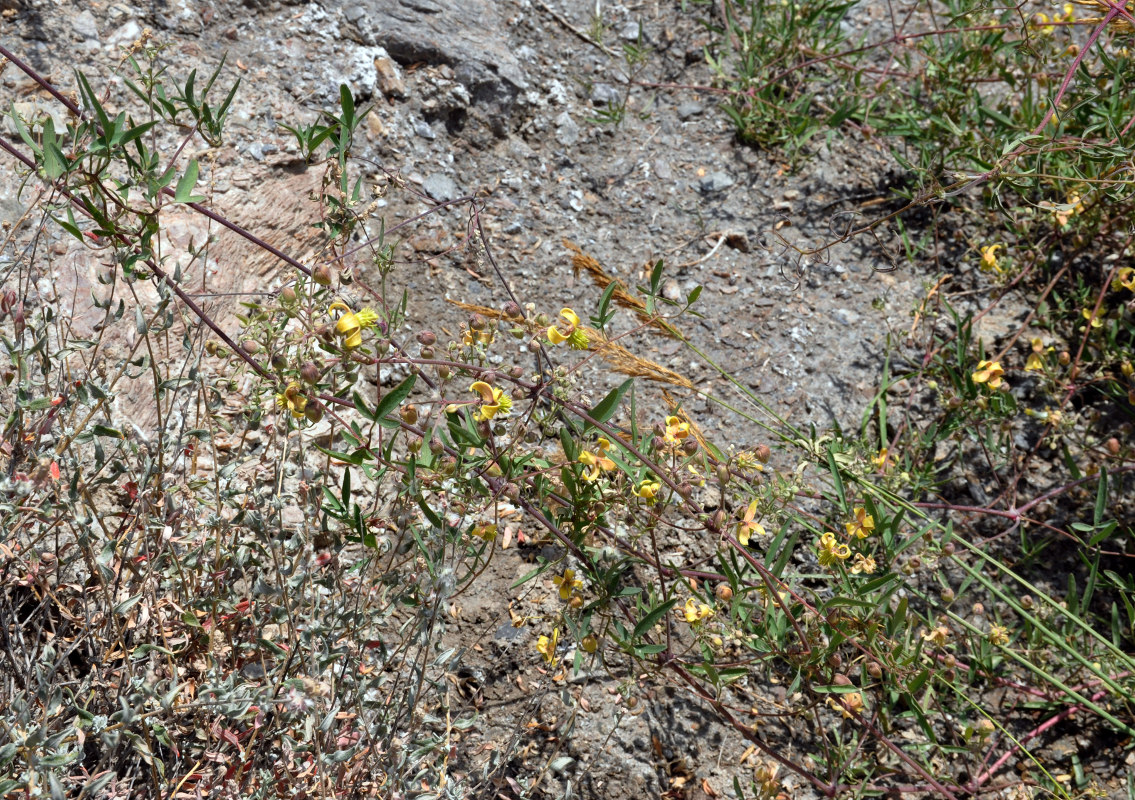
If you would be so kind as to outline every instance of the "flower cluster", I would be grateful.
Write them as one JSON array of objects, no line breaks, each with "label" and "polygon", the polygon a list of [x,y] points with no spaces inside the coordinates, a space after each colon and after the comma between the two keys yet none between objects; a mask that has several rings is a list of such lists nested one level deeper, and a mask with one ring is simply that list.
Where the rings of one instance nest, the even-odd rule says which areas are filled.
[{"label": "flower cluster", "polygon": [[[818,558],[821,565],[829,568],[848,560],[853,554],[849,545],[838,541],[834,533],[826,532],[821,537],[818,547]],[[864,540],[875,531],[875,521],[872,515],[868,513],[864,507],[854,507],[852,521],[845,523],[846,536],[851,540]],[[872,555],[856,552],[849,570],[852,574],[873,574],[876,568],[876,563]]]},{"label": "flower cluster", "polygon": [[821,566],[830,567],[850,557],[851,553],[850,549],[848,545],[836,542],[835,533],[827,532],[821,536],[818,555]]}]

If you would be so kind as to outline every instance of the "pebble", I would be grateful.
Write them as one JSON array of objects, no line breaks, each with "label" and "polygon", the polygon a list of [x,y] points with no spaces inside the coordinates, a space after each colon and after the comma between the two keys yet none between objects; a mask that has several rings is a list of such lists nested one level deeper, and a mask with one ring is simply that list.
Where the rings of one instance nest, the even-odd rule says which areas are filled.
[{"label": "pebble", "polygon": [[85,10],[71,18],[71,25],[73,30],[80,39],[85,40],[98,39],[99,35],[98,30],[97,23],[94,16],[90,10]]},{"label": "pebble", "polygon": [[701,103],[694,101],[686,101],[677,106],[677,114],[680,119],[684,121],[696,116],[701,115],[704,111],[704,107]]},{"label": "pebble", "polygon": [[722,191],[734,185],[735,181],[733,177],[722,171],[718,171],[709,174],[702,178],[699,183],[700,190],[705,193],[709,193]]},{"label": "pebble", "polygon": [[855,312],[846,308],[836,308],[831,313],[832,317],[841,323],[846,326],[851,326],[859,320],[859,315]]},{"label": "pebble", "polygon": [[426,177],[422,185],[425,192],[431,197],[439,202],[448,202],[460,196],[459,190],[453,179],[443,174],[433,173]]},{"label": "pebble", "polygon": [[142,30],[138,23],[133,20],[127,20],[112,34],[108,38],[108,44],[112,46],[125,45],[130,45],[141,36]]},{"label": "pebble", "polygon": [[599,83],[594,85],[590,94],[590,101],[595,105],[618,105],[621,101],[621,96],[619,92],[615,87],[608,84]]},{"label": "pebble", "polygon": [[436,134],[428,123],[420,119],[414,121],[413,126],[414,131],[418,136],[429,140],[433,140],[436,138]]},{"label": "pebble", "polygon": [[569,146],[575,144],[578,140],[580,136],[580,129],[578,125],[567,111],[565,111],[555,118],[556,132],[555,136],[558,143],[562,146]]},{"label": "pebble", "polygon": [[661,180],[671,180],[673,173],[670,165],[665,159],[656,159],[653,163],[654,174]]},{"label": "pebble", "polygon": [[383,50],[383,55],[375,56],[374,63],[376,74],[377,87],[384,96],[401,100],[407,96],[405,84],[398,66]]}]

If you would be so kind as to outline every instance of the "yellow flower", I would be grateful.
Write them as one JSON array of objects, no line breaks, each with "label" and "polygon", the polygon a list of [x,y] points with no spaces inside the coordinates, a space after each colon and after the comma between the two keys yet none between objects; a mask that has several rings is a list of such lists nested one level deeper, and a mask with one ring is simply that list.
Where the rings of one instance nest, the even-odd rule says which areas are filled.
[{"label": "yellow flower", "polygon": [[558,628],[554,628],[550,637],[542,634],[538,639],[536,648],[543,657],[545,663],[551,665],[556,661],[555,653],[558,642],[559,634]]},{"label": "yellow flower", "polygon": [[579,461],[590,469],[583,474],[584,481],[594,481],[601,475],[602,471],[611,471],[616,469],[616,464],[606,455],[611,446],[608,439],[600,437],[597,442],[598,454],[585,451],[579,455]]},{"label": "yellow flower", "polygon": [[328,312],[341,311],[335,326],[335,333],[343,339],[342,345],[345,350],[352,350],[362,345],[362,330],[372,326],[378,321],[378,316],[372,309],[364,308],[356,314],[344,303],[340,301],[336,301],[329,306]]},{"label": "yellow flower", "polygon": [[1034,26],[1038,27],[1043,35],[1050,35],[1054,32],[1055,28],[1053,25],[1049,24],[1049,17],[1043,13],[1038,13],[1034,15],[1033,22]]},{"label": "yellow flower", "polygon": [[661,481],[644,480],[638,487],[632,487],[632,493],[636,496],[652,504],[656,502],[658,493],[661,489]]},{"label": "yellow flower", "polygon": [[757,505],[757,501],[753,500],[747,508],[744,517],[737,527],[737,539],[742,545],[747,546],[749,542],[751,534],[755,534],[759,537],[765,536],[766,532],[762,525],[754,521],[756,515]]},{"label": "yellow flower", "polygon": [[1099,328],[1102,326],[1103,322],[1101,318],[1107,314],[1105,307],[1101,307],[1097,313],[1093,314],[1092,311],[1086,308],[1082,310],[1082,317],[1089,322],[1091,329]]},{"label": "yellow flower", "polygon": [[277,407],[290,411],[295,418],[300,419],[305,418],[305,412],[308,400],[301,392],[298,383],[292,382],[287,387],[284,392],[276,394],[276,401]]},{"label": "yellow flower", "polygon": [[688,423],[684,422],[677,416],[668,416],[665,421],[666,425],[664,437],[664,440],[667,445],[676,446],[689,436],[690,432]]},{"label": "yellow flower", "polygon": [[853,713],[858,714],[864,710],[864,706],[861,693],[853,692],[833,698],[829,697],[827,702],[830,707],[837,711],[846,719],[852,717]]},{"label": "yellow flower", "polygon": [[1116,291],[1120,288],[1124,288],[1135,293],[1135,268],[1125,267],[1119,270],[1112,284],[1112,289]]},{"label": "yellow flower", "polygon": [[500,389],[493,387],[482,381],[476,381],[470,386],[470,390],[479,394],[482,399],[482,403],[475,418],[478,422],[490,420],[498,416],[505,417],[510,414],[512,405],[511,398]]},{"label": "yellow flower", "polygon": [[579,328],[580,320],[577,314],[570,308],[563,308],[560,313],[561,327],[551,326],[547,329],[547,335],[553,346],[566,342],[572,349],[586,350],[588,346],[587,337]]},{"label": "yellow flower", "polygon": [[1068,197],[1066,205],[1071,207],[1064,209],[1054,209],[1053,213],[1058,224],[1062,227],[1075,215],[1082,213],[1083,209],[1083,204],[1079,195],[1074,193]]},{"label": "yellow flower", "polygon": [[950,634],[949,628],[943,626],[939,626],[927,632],[922,635],[923,640],[943,647],[948,641]]},{"label": "yellow flower", "polygon": [[560,599],[566,601],[570,599],[575,589],[582,587],[582,582],[576,578],[573,569],[565,569],[562,576],[556,576],[552,578],[552,582],[558,587]]},{"label": "yellow flower", "polygon": [[1009,633],[1006,627],[995,624],[991,626],[988,638],[991,643],[996,646],[1003,646],[1009,642]]},{"label": "yellow flower", "polygon": [[849,569],[852,574],[874,574],[876,567],[875,559],[869,555],[866,556],[860,553],[855,553],[854,562]]},{"label": "yellow flower", "polygon": [[853,513],[856,520],[845,524],[846,533],[850,536],[854,536],[861,539],[867,538],[874,531],[875,523],[872,516],[868,514],[863,507],[855,507]]},{"label": "yellow flower", "polygon": [[498,525],[489,523],[476,524],[472,530],[473,535],[487,542],[491,542],[496,538],[498,531]]},{"label": "yellow flower", "polygon": [[707,604],[697,602],[692,598],[688,598],[684,605],[676,610],[680,617],[683,617],[687,623],[694,624],[699,624],[703,621],[713,616],[714,612]]},{"label": "yellow flower", "polygon": [[821,537],[818,556],[820,564],[825,567],[829,567],[850,557],[850,548],[845,544],[841,544],[837,543],[834,533],[826,532]]},{"label": "yellow flower", "polygon": [[[1030,343],[1032,351],[1027,360],[1025,369],[1031,371],[1043,371],[1045,364],[1045,360],[1043,355],[1045,351],[1042,340],[1039,337],[1031,339]],[[1048,349],[1049,353],[1055,349],[1051,346]]]},{"label": "yellow flower", "polygon": [[1001,272],[996,252],[1003,247],[1000,243],[995,245],[984,246],[980,248],[981,254],[981,263],[980,261],[981,270],[985,272]]},{"label": "yellow flower", "polygon": [[876,468],[881,469],[886,467],[888,455],[888,448],[884,447],[879,450],[877,455],[872,458],[872,462]]},{"label": "yellow flower", "polygon": [[972,375],[972,380],[978,384],[986,383],[990,388],[995,389],[1000,387],[1004,373],[999,362],[993,362],[982,360],[978,364],[977,369]]}]

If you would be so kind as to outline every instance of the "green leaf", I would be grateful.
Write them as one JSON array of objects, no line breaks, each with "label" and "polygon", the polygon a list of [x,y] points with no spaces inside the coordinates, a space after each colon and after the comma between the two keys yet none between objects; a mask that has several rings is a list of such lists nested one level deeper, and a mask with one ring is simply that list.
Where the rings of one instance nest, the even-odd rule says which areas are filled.
[{"label": "green leaf", "polygon": [[640,638],[648,631],[678,602],[677,598],[673,598],[663,603],[652,610],[637,623],[632,634],[632,639],[636,640]]},{"label": "green leaf", "polygon": [[588,415],[596,422],[605,424],[614,414],[623,396],[633,384],[633,379],[628,379],[614,389],[602,400],[589,410]]},{"label": "green leaf", "polygon": [[664,263],[662,259],[659,259],[652,269],[650,281],[651,294],[657,296],[660,291]]},{"label": "green leaf", "polygon": [[379,402],[373,416],[377,420],[385,417],[399,406],[412,390],[416,381],[416,375],[411,374],[383,397]]},{"label": "green leaf", "polygon": [[194,197],[191,193],[197,182],[199,173],[199,167],[197,159],[192,159],[189,163],[183,176],[179,180],[175,192],[175,202],[182,203],[197,202],[204,199],[203,197]]},{"label": "green leaf", "polygon": [[118,430],[110,427],[99,424],[93,426],[92,431],[95,436],[100,436],[119,439],[126,439],[125,434]]},{"label": "green leaf", "polygon": [[1098,489],[1094,513],[1094,525],[1099,527],[1107,510],[1108,492],[1108,474],[1106,468],[1101,469]]}]

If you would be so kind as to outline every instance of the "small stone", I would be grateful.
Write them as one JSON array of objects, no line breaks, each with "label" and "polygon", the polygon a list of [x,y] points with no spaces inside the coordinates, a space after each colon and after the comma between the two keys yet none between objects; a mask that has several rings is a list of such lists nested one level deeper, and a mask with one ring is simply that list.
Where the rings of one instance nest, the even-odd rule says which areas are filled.
[{"label": "small stone", "polygon": [[832,316],[841,323],[846,326],[850,326],[859,320],[859,315],[855,312],[846,308],[837,308],[832,311]]},{"label": "small stone", "polygon": [[694,101],[687,101],[680,104],[677,109],[677,114],[680,119],[684,121],[701,114],[704,112],[704,107],[701,103]]},{"label": "small stone", "polygon": [[797,200],[800,196],[800,191],[795,189],[791,189],[783,192],[783,198],[788,201],[793,201]]},{"label": "small stone", "polygon": [[83,40],[98,39],[99,35],[96,19],[90,10],[85,10],[72,18],[71,23],[72,29],[79,38]]},{"label": "small stone", "polygon": [[406,88],[400,70],[395,62],[388,56],[379,56],[374,59],[377,81],[377,87],[384,96],[399,99],[406,98]]},{"label": "small stone", "polygon": [[436,201],[441,202],[447,202],[457,198],[460,194],[458,187],[452,179],[444,174],[435,173],[426,177],[422,185],[425,192]]},{"label": "small stone", "polygon": [[142,30],[138,23],[132,20],[127,20],[112,34],[108,38],[108,44],[112,46],[126,45],[130,45],[141,36]]},{"label": "small stone", "polygon": [[562,146],[569,146],[573,145],[578,141],[580,134],[580,130],[578,125],[567,111],[565,111],[555,118],[556,132],[556,141]]},{"label": "small stone", "polygon": [[719,171],[709,174],[701,179],[699,185],[700,190],[705,193],[710,193],[722,191],[732,186],[735,182],[734,178],[727,173]]},{"label": "small stone", "polygon": [[263,161],[266,155],[276,152],[278,149],[275,144],[259,142],[254,142],[247,147],[248,154],[255,160],[259,162]]},{"label": "small stone", "polygon": [[366,10],[361,6],[348,6],[343,13],[345,20],[350,23],[356,23],[366,15]]},{"label": "small stone", "polygon": [[665,159],[656,159],[653,163],[654,174],[661,180],[671,180],[673,173],[670,165]]},{"label": "small stone", "polygon": [[628,21],[621,29],[619,33],[620,38],[625,41],[636,42],[641,38],[644,43],[648,40],[646,33],[640,22],[636,21]]},{"label": "small stone", "polygon": [[436,139],[436,134],[428,123],[423,120],[415,120],[413,124],[414,132],[419,136],[428,140],[432,140]]},{"label": "small stone", "polygon": [[601,106],[617,105],[621,100],[621,96],[619,92],[615,87],[608,84],[599,83],[593,86],[590,95],[590,100],[593,105]]}]

